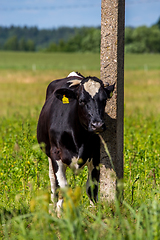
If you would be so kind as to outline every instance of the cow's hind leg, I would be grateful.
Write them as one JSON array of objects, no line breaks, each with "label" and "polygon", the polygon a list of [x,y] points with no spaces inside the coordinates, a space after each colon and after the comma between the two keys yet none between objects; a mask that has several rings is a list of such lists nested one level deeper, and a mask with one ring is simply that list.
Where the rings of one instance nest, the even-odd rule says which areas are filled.
[{"label": "cow's hind leg", "polygon": [[98,198],[98,191],[99,179],[100,171],[98,166],[94,166],[93,162],[94,161],[90,160],[87,165],[88,167],[88,177],[86,185],[86,188],[87,194],[92,202],[97,202]]}]

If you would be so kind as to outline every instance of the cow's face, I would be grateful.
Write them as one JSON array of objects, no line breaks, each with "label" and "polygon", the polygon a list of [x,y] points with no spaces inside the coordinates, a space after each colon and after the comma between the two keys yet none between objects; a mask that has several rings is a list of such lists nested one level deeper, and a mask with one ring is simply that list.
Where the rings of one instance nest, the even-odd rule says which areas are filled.
[{"label": "cow's face", "polygon": [[110,93],[114,91],[114,86],[108,90],[109,89],[105,89],[103,84],[102,81],[96,78],[89,78],[84,80],[86,81],[82,81],[79,92],[78,93],[78,109],[79,119],[83,127],[88,131],[97,133],[102,132],[105,130],[104,115],[106,103],[106,100],[111,97]]},{"label": "cow's face", "polygon": [[59,99],[63,99],[61,95],[66,95],[69,99],[73,99],[77,101],[78,107],[78,112],[79,120],[82,126],[88,131],[97,133],[102,132],[105,130],[104,117],[105,108],[107,99],[110,98],[114,90],[114,85],[109,86],[105,88],[102,81],[97,78],[93,77],[87,77],[89,78],[85,78],[82,80],[76,80],[68,81],[69,85],[69,89],[60,89],[56,91],[56,94]]}]

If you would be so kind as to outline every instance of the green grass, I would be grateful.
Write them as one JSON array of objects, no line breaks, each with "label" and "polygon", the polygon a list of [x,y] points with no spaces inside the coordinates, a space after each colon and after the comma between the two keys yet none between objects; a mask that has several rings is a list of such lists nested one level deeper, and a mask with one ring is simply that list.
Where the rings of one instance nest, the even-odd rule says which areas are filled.
[{"label": "green grass", "polygon": [[[99,71],[100,67],[100,54],[96,53],[48,53],[38,52],[34,53],[18,52],[0,51],[0,69],[28,70],[70,70],[68,71],[75,70],[80,71],[91,70],[95,70]],[[145,71],[150,70],[160,70],[160,54],[127,54],[125,57],[125,70],[143,70]]]},{"label": "green grass", "polygon": [[100,58],[99,54],[89,53],[42,53],[38,52],[34,53],[18,52],[8,52],[0,51],[0,69],[5,69],[26,70],[36,70],[34,69],[41,70],[66,70],[71,71],[75,70],[79,71],[92,70],[99,70],[100,66]]},{"label": "green grass", "polygon": [[[160,55],[148,55],[148,65],[152,64],[154,68],[143,69],[146,60],[143,55],[126,55],[128,67],[125,71],[125,96],[124,161],[124,201],[122,205],[117,202],[110,204],[100,201],[95,207],[91,206],[85,192],[85,184],[87,177],[87,168],[83,170],[80,175],[74,177],[71,171],[67,171],[69,183],[73,190],[65,191],[66,204],[70,207],[65,208],[61,218],[57,218],[56,213],[49,214],[49,204],[50,186],[48,172],[48,160],[43,152],[37,147],[36,132],[36,127],[39,113],[44,102],[46,88],[49,82],[56,78],[66,76],[71,69],[77,65],[83,75],[99,75],[98,55],[90,54],[53,54],[37,53],[33,54],[0,52],[4,56],[0,60],[0,101],[1,105],[0,118],[0,239],[18,240],[71,239],[92,239],[96,240],[103,239],[159,240],[160,236],[160,168],[160,113],[159,90],[160,71],[157,60]],[[82,59],[85,59],[85,71],[82,66]],[[32,60],[36,66],[36,70],[32,68]],[[69,62],[65,59],[70,59],[73,65]],[[78,190],[76,186],[82,187]]]},{"label": "green grass", "polygon": [[126,70],[142,70],[146,71],[151,70],[160,70],[160,54],[126,54],[125,59],[125,66],[124,66]]},{"label": "green grass", "polygon": [[127,115],[138,115],[138,113],[144,114],[146,116],[151,114],[156,115],[160,113],[159,89],[160,87],[160,70],[152,70],[148,71],[140,70],[125,70],[125,110]]}]

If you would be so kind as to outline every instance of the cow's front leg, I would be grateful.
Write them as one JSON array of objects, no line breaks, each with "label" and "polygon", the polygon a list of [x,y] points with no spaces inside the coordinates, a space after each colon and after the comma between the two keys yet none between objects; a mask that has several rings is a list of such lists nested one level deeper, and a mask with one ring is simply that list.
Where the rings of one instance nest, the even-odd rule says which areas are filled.
[{"label": "cow's front leg", "polygon": [[87,163],[88,169],[88,177],[86,185],[86,188],[87,194],[92,202],[97,202],[98,198],[98,191],[99,179],[100,173],[99,166],[93,164],[93,160],[92,159]]},{"label": "cow's front leg", "polygon": [[60,209],[62,206],[63,200],[62,196],[62,192],[61,191],[57,192],[58,188],[61,189],[65,188],[67,185],[66,174],[65,176],[66,170],[66,165],[62,162],[61,157],[61,153],[60,149],[56,147],[53,145],[50,150],[51,162],[52,171],[53,174],[54,172],[55,182],[52,177],[51,187],[51,189],[53,185],[53,198],[56,197],[58,197],[57,202],[57,209]]},{"label": "cow's front leg", "polygon": [[[66,170],[66,165],[60,160],[52,160],[51,158],[47,158],[49,159],[49,174],[51,185],[51,192],[52,190],[51,198],[52,202],[56,204],[57,211],[58,215],[60,215],[61,207],[62,209],[63,199],[61,189],[65,188],[67,185],[66,174],[65,176]],[[59,187],[59,191],[58,193],[58,189]]]},{"label": "cow's front leg", "polygon": [[[66,174],[65,176],[66,170],[66,165],[60,160],[57,161],[58,168],[56,172],[55,173],[57,182],[60,189],[64,189],[67,185]],[[61,207],[62,209],[63,199],[62,194],[60,190],[59,192],[57,206],[57,212],[60,212]]]}]

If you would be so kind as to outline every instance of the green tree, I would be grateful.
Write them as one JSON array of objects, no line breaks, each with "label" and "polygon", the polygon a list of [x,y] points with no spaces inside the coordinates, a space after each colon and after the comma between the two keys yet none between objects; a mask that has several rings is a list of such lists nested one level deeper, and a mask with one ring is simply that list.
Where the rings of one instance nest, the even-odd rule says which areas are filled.
[{"label": "green tree", "polygon": [[45,50],[48,52],[57,52],[58,51],[58,47],[56,43],[51,43],[47,49]]},{"label": "green tree", "polygon": [[147,40],[147,48],[149,51],[150,52],[156,53],[160,53],[160,30],[158,26],[156,24],[154,27],[153,25],[150,29],[150,34]]},{"label": "green tree", "polygon": [[155,25],[152,26],[158,26],[159,30],[160,28],[160,16],[156,24],[155,22]]},{"label": "green tree", "polygon": [[142,53],[147,52],[152,53],[160,53],[160,30],[158,26],[159,25],[153,25],[152,27],[148,27],[144,26],[138,27],[134,29],[128,28],[126,28],[125,33],[125,52],[138,53]]},{"label": "green tree", "polygon": [[82,39],[82,44],[81,42],[82,47],[82,51],[99,52],[100,52],[100,47],[101,37],[101,33],[99,29],[97,29],[91,28],[93,29],[89,29],[87,33]]},{"label": "green tree", "polygon": [[132,42],[134,43],[126,44],[125,47],[125,52],[128,53],[142,53],[146,52],[146,46],[144,42]]},{"label": "green tree", "polygon": [[129,44],[133,42],[133,33],[134,29],[130,27],[126,27],[125,30],[125,44]]},{"label": "green tree", "polygon": [[58,51],[61,52],[65,52],[66,50],[66,45],[63,39],[62,38],[59,42],[58,47]]},{"label": "green tree", "polygon": [[33,42],[30,38],[28,41],[27,39],[26,46],[26,50],[29,51],[35,51],[35,45],[34,40]]},{"label": "green tree", "polygon": [[13,36],[9,38],[4,45],[4,49],[7,50],[12,50],[17,51],[19,49],[17,36]]},{"label": "green tree", "polygon": [[132,37],[133,37],[133,41],[136,42],[140,42],[144,44],[145,46],[146,44],[146,51],[147,49],[147,41],[149,37],[150,33],[150,29],[148,27],[144,26],[139,26],[141,27],[138,27],[134,29]]},{"label": "green tree", "polygon": [[77,52],[81,51],[81,38],[82,38],[80,34],[79,33],[75,35],[75,36],[68,40],[68,42],[66,44],[66,51],[69,52]]},{"label": "green tree", "polygon": [[26,51],[27,49],[26,42],[24,38],[22,38],[21,40],[20,38],[19,45],[19,50],[22,51]]}]

